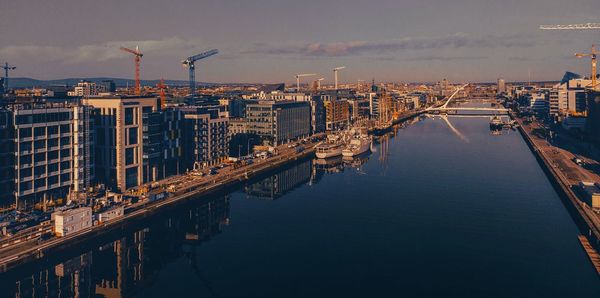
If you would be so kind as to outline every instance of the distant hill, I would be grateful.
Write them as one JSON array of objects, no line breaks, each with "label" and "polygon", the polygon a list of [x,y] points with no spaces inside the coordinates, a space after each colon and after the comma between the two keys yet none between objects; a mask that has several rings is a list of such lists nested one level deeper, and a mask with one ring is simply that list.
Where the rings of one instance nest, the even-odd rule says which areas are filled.
[{"label": "distant hill", "polygon": [[[17,88],[48,87],[54,85],[62,85],[73,86],[82,80],[84,80],[98,83],[104,80],[110,80],[114,81],[117,87],[133,86],[135,85],[135,81],[131,79],[116,78],[108,77],[78,78],[69,78],[53,80],[40,80],[24,77],[10,77],[9,82],[11,88]],[[165,80],[165,85],[178,86],[188,86],[188,80]],[[161,80],[141,80],[141,84],[144,86],[154,86]],[[213,83],[197,82],[197,86],[209,86],[218,85]]]}]

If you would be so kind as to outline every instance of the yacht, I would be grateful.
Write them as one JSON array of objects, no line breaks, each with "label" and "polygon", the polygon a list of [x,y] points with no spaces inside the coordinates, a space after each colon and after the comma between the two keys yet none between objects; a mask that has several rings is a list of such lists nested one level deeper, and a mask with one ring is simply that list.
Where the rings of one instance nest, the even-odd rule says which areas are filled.
[{"label": "yacht", "polygon": [[323,159],[337,156],[341,156],[344,145],[339,135],[328,135],[326,142],[321,144],[316,147],[316,157]]},{"label": "yacht", "polygon": [[359,155],[366,152],[370,150],[371,138],[366,134],[355,135],[350,141],[348,145],[342,151],[342,155],[346,157],[351,157]]}]

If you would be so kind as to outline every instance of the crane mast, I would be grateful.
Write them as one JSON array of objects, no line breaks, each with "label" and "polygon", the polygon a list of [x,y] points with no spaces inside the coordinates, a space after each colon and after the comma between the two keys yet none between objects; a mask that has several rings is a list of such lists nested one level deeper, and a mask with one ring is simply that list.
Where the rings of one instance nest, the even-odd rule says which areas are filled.
[{"label": "crane mast", "polygon": [[591,59],[591,88],[589,89],[595,90],[597,78],[597,56],[600,52],[596,51],[595,45],[592,45],[592,47],[590,53],[577,53],[574,55],[578,58],[590,57]]},{"label": "crane mast", "polygon": [[218,49],[213,49],[208,51],[201,53],[197,55],[191,56],[182,61],[181,62],[183,66],[188,68],[189,74],[189,81],[190,97],[193,99],[195,96],[195,62],[202,59],[218,54]]},{"label": "crane mast", "polygon": [[144,55],[140,52],[139,47],[136,46],[136,49],[134,50],[128,48],[122,47],[120,48],[121,50],[129,53],[134,55],[135,71],[135,94],[139,96],[141,93],[140,72],[140,65],[141,57]]},{"label": "crane mast", "polygon": [[8,84],[9,74],[9,70],[13,70],[17,68],[14,66],[9,65],[8,62],[4,62],[6,63],[2,66],[2,69],[4,69],[4,80],[3,85],[4,89],[4,93],[8,93],[8,89],[9,85]]}]

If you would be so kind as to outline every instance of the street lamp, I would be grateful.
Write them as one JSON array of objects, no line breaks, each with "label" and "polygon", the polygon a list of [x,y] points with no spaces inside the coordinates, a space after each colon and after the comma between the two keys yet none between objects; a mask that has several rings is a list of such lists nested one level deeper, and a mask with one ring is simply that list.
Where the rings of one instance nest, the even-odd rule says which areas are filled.
[{"label": "street lamp", "polygon": [[238,145],[238,160],[241,156],[241,146],[243,145],[239,144]]},{"label": "street lamp", "polygon": [[249,138],[247,142],[247,156],[249,156],[250,146],[249,148],[250,144],[249,146],[250,140],[254,140],[253,138]]}]

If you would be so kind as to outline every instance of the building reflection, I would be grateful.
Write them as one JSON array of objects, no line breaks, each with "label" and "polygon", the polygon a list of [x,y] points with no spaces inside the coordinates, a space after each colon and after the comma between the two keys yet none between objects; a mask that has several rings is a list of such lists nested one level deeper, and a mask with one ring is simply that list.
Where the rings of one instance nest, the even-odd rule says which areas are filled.
[{"label": "building reflection", "polygon": [[222,196],[205,200],[195,206],[174,212],[168,215],[152,219],[152,224],[147,228],[125,234],[126,236],[75,257],[38,271],[32,275],[19,278],[12,286],[2,281],[2,297],[128,297],[136,295],[137,291],[152,283],[165,265],[181,257],[186,257],[194,269],[196,265],[194,251],[200,244],[219,234],[224,226],[229,224],[230,208],[230,196]]},{"label": "building reflection", "polygon": [[[230,211],[230,195],[198,199],[172,211],[167,211],[150,219],[148,223],[140,223],[147,228],[133,230],[117,231],[113,234],[124,236],[101,245],[90,248],[83,247],[77,256],[65,260],[58,256],[48,258],[39,264],[42,268],[26,275],[9,278],[0,278],[0,292],[3,297],[132,297],[155,282],[165,266],[179,259],[184,258],[192,270],[200,275],[197,249],[203,243],[220,234],[225,225],[229,225]],[[305,184],[312,185],[317,183],[326,175],[341,173],[348,169],[353,169],[360,173],[372,154],[368,153],[353,158],[309,159],[297,163],[284,169],[269,177],[245,186],[244,191],[249,197],[274,200]],[[372,147],[372,152],[379,152],[379,160],[383,163],[387,162],[388,148],[390,140],[398,131],[394,131],[375,140],[379,147]]]},{"label": "building reflection", "polygon": [[245,192],[249,197],[272,200],[277,199],[296,188],[308,183],[311,179],[312,160],[306,160],[284,169],[269,177],[253,183],[246,185],[244,189]]}]

